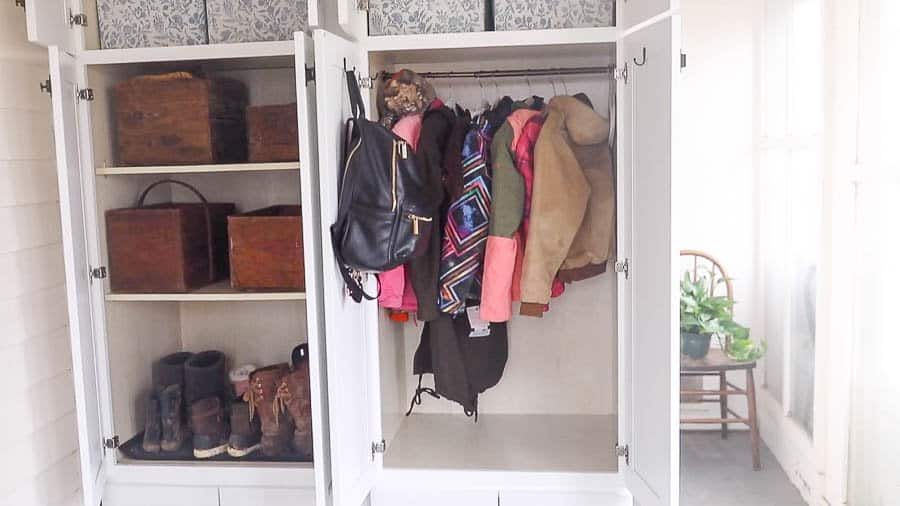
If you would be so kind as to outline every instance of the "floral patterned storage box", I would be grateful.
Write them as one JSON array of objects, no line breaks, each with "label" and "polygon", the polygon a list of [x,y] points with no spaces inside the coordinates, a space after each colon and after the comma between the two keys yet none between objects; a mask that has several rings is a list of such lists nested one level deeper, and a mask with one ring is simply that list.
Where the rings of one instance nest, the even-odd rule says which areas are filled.
[{"label": "floral patterned storage box", "polygon": [[469,32],[484,31],[486,18],[486,0],[369,0],[369,34],[374,36],[381,35]]},{"label": "floral patterned storage box", "polygon": [[601,27],[614,26],[614,20],[615,0],[495,0],[495,30],[520,30]]},{"label": "floral patterned storage box", "polygon": [[306,30],[308,25],[307,0],[206,0],[207,12],[209,23],[209,43],[236,43],[243,42],[292,40],[295,32]]},{"label": "floral patterned storage box", "polygon": [[101,43],[103,49],[191,45],[208,43],[206,10],[204,0],[98,0],[97,5]]}]

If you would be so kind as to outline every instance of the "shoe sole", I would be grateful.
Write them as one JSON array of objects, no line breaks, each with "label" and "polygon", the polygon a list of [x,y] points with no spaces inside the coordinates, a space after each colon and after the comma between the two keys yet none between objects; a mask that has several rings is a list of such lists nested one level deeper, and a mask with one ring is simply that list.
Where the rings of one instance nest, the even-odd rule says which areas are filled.
[{"label": "shoe sole", "polygon": [[195,458],[200,459],[206,459],[220,455],[226,452],[228,444],[223,444],[223,445],[215,447],[208,449],[194,449],[193,453]]},{"label": "shoe sole", "polygon": [[244,457],[256,451],[261,448],[261,444],[257,444],[252,446],[245,449],[240,449],[229,446],[228,445],[227,452],[231,457],[238,458]]}]

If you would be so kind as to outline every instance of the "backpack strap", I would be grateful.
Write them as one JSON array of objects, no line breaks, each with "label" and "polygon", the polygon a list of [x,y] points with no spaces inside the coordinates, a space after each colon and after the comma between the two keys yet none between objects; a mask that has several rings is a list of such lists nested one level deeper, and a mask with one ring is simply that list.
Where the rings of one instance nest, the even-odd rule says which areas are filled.
[{"label": "backpack strap", "polygon": [[346,76],[350,101],[353,117],[357,119],[364,118],[366,117],[366,112],[356,75],[355,70],[346,70]]},{"label": "backpack strap", "polygon": [[381,287],[379,282],[377,291],[375,295],[369,295],[364,289],[360,279],[356,276],[346,264],[340,252],[339,243],[339,234],[342,233],[344,222],[340,221],[331,226],[331,236],[333,249],[337,262],[339,270],[349,293],[352,299],[358,303],[365,299],[370,301],[375,300],[380,296]]}]

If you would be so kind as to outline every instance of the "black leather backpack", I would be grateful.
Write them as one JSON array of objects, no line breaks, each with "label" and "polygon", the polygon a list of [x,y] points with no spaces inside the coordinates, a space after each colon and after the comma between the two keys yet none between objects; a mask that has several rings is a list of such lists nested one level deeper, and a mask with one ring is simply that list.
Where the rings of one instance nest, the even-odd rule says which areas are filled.
[{"label": "black leather backpack", "polygon": [[407,262],[421,253],[428,242],[437,205],[426,200],[425,182],[418,171],[413,151],[407,142],[380,124],[367,119],[355,73],[349,70],[346,75],[353,117],[347,120],[337,220],[331,227],[332,244],[343,277],[353,299],[358,302],[365,298],[371,300],[377,297],[363,292],[360,276],[350,272],[384,272]]}]

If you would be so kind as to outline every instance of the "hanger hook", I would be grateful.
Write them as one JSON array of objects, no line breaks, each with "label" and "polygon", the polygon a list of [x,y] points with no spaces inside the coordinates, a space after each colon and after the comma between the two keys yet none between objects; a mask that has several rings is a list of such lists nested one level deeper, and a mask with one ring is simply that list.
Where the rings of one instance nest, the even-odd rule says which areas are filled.
[{"label": "hanger hook", "polygon": [[647,50],[645,46],[642,49],[642,59],[640,62],[636,59],[638,58],[633,58],[634,63],[638,66],[643,66],[646,64],[647,56]]},{"label": "hanger hook", "polygon": [[530,79],[527,75],[525,78],[525,79],[528,90],[529,95],[534,95],[532,89],[532,87]]},{"label": "hanger hook", "polygon": [[554,81],[553,77],[550,77],[550,82],[553,92],[554,97],[557,96],[558,96],[558,94],[555,81]]},{"label": "hanger hook", "polygon": [[568,90],[567,85],[565,78],[561,78],[561,81],[565,95],[569,96],[570,95]]}]

